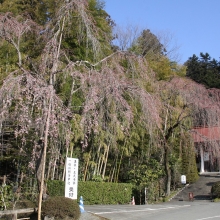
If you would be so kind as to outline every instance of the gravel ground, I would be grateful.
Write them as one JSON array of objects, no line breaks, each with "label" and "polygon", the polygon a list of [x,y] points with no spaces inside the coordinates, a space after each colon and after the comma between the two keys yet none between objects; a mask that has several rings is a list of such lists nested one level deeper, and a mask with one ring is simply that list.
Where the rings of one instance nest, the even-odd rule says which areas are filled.
[{"label": "gravel ground", "polygon": [[84,212],[83,214],[82,212],[79,220],[108,220],[108,219],[98,216],[94,214],[88,212]]}]

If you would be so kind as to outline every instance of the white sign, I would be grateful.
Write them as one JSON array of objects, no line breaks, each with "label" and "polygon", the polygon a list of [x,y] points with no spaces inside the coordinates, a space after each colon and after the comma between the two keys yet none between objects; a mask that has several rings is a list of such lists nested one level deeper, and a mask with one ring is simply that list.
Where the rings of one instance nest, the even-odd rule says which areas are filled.
[{"label": "white sign", "polygon": [[77,199],[78,180],[78,159],[74,158],[68,158],[67,156],[66,160],[65,169],[66,167],[65,184],[65,197],[73,199]]},{"label": "white sign", "polygon": [[182,184],[186,184],[186,176],[185,175],[181,175],[181,182]]},{"label": "white sign", "polygon": [[209,152],[204,152],[204,161],[209,161]]}]

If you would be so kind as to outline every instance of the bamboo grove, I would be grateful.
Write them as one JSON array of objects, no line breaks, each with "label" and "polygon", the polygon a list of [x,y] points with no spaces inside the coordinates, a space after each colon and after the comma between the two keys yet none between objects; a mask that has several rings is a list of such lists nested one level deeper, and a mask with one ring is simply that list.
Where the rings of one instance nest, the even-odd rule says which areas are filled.
[{"label": "bamboo grove", "polygon": [[[34,196],[33,193],[39,190],[41,198],[45,193],[44,180],[53,179],[64,180],[65,170],[65,157],[79,158],[79,180],[86,181],[131,182],[140,191],[147,187],[152,198],[167,195],[178,185],[181,174],[186,174],[188,179],[193,182],[197,179],[198,174],[196,166],[194,145],[190,132],[194,122],[199,120],[214,120],[218,124],[217,114],[219,110],[219,93],[217,89],[212,90],[212,99],[210,99],[210,91],[203,86],[185,77],[186,67],[177,64],[164,55],[164,47],[158,40],[148,41],[148,46],[144,48],[149,30],[144,32],[144,41],[137,40],[128,50],[122,50],[113,43],[114,36],[113,31],[115,25],[110,16],[104,11],[104,2],[96,0],[75,0],[65,1],[55,0],[33,1],[18,1],[2,0],[0,4],[0,45],[1,49],[0,70],[0,134],[1,138],[0,147],[1,152],[0,161],[0,177],[6,175],[9,182],[17,186],[22,186],[28,196]],[[211,114],[204,114],[204,100],[215,108]]]}]

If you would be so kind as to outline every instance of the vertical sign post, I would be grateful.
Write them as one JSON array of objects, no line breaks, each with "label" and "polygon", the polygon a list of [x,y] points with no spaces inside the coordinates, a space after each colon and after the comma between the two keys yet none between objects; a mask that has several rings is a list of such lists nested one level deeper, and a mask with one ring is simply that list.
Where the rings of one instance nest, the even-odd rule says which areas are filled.
[{"label": "vertical sign post", "polygon": [[145,206],[147,203],[147,188],[145,186]]},{"label": "vertical sign post", "polygon": [[78,180],[78,159],[74,158],[68,158],[67,156],[66,161],[66,167],[65,184],[65,197],[72,199],[77,199]]}]

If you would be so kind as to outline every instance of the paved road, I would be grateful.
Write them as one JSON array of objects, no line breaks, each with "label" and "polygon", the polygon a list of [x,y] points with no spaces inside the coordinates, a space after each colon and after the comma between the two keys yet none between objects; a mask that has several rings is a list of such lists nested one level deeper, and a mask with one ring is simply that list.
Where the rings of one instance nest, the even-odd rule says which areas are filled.
[{"label": "paved road", "polygon": [[85,206],[85,211],[93,213],[99,216],[104,217],[111,220],[137,220],[135,219],[142,220],[178,220],[215,220],[220,219],[220,203],[208,202],[189,202],[182,201],[178,202],[170,202],[161,204],[149,205],[103,205]]}]

